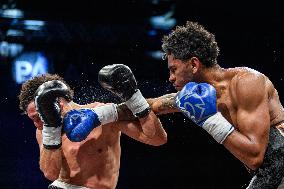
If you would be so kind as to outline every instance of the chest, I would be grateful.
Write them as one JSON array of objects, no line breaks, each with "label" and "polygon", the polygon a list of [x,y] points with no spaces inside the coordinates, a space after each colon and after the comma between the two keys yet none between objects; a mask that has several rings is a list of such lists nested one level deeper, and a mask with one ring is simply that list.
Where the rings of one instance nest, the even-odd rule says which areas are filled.
[{"label": "chest", "polygon": [[110,131],[103,129],[101,128],[103,127],[98,127],[93,130],[84,141],[80,142],[72,142],[65,136],[62,147],[63,149],[64,154],[66,157],[95,156],[100,156],[108,151],[114,146],[115,140],[119,140],[119,139],[115,134]]},{"label": "chest", "polygon": [[[80,179],[85,178],[92,180],[91,178],[97,178],[97,176],[102,176],[112,171],[116,167],[113,165],[119,165],[120,150],[119,139],[120,133],[108,133],[111,131],[106,131],[98,129],[94,129],[90,134],[84,141],[80,142],[71,142],[66,137],[62,144],[62,148],[64,156],[64,160],[62,166],[66,173],[65,173],[67,178],[71,177]],[[116,140],[114,139],[116,134]]]}]

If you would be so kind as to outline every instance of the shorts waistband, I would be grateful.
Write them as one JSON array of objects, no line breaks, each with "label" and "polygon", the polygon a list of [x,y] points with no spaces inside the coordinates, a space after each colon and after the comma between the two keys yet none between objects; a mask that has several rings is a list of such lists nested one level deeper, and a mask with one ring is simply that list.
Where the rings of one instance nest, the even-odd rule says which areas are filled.
[{"label": "shorts waistband", "polygon": [[284,124],[284,120],[281,121],[272,125],[273,126],[278,126]]},{"label": "shorts waistband", "polygon": [[48,186],[48,189],[91,189],[86,187],[80,186],[78,186],[67,183],[57,180],[56,180]]}]

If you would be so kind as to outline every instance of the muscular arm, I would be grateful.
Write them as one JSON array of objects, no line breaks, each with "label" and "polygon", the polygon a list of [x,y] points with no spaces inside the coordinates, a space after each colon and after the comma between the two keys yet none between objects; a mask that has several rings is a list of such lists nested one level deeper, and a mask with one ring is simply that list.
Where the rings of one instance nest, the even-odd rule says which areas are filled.
[{"label": "muscular arm", "polygon": [[119,121],[115,127],[117,128],[125,134],[134,139],[149,145],[158,146],[166,143],[167,141],[167,135],[165,131],[162,126],[161,122],[160,121],[154,113],[152,110],[149,115],[144,118],[140,118],[139,121],[130,121],[132,122],[126,121]]},{"label": "muscular arm", "polygon": [[165,114],[170,113],[179,112],[175,105],[175,99],[176,93],[170,93],[172,94],[167,94],[157,98],[146,99],[152,110],[150,114],[146,117],[138,120],[127,107],[124,103],[118,105],[118,120],[121,122],[118,122],[119,128],[122,132],[134,139],[144,143],[157,146],[163,144],[167,142],[167,135],[161,124],[159,119],[157,118],[155,114]]},{"label": "muscular arm", "polygon": [[[152,110],[146,117],[142,118],[139,119],[135,117],[125,104],[120,104],[117,106],[118,120],[112,124],[114,130],[119,131],[121,131],[127,135],[141,142],[152,145],[156,146],[164,144],[167,140],[167,136],[165,130],[164,130],[160,121],[154,113]],[[91,104],[86,105],[79,107],[82,108],[95,108],[100,106],[104,106],[106,104],[100,103],[93,103]]]},{"label": "muscular arm", "polygon": [[56,180],[59,176],[60,170],[61,170],[62,158],[62,152],[61,148],[58,149],[48,150],[44,148],[43,149],[42,140],[42,135],[41,131],[37,129],[36,133],[36,137],[39,145],[40,151],[40,169],[44,174],[46,178],[52,181]]},{"label": "muscular arm", "polygon": [[[152,110],[157,115],[170,113],[179,112],[179,111],[176,107],[175,103],[175,99],[176,93],[170,93],[172,94],[167,94],[157,98],[152,98],[146,99]],[[137,120],[137,119],[128,108],[124,103],[120,103],[117,108],[118,112],[118,120],[121,121],[126,121]]]},{"label": "muscular arm", "polygon": [[176,108],[175,102],[175,99],[176,93],[170,93],[172,94],[167,94],[157,98],[154,98],[146,99],[151,108],[155,114],[164,114],[178,112],[180,111]]},{"label": "muscular arm", "polygon": [[234,130],[227,138],[223,143],[226,148],[236,157],[250,168],[254,170],[258,168],[262,164],[269,137],[270,121],[269,111],[268,106],[268,98],[267,93],[265,90],[265,79],[263,76],[250,74],[240,77],[237,82],[232,91],[235,91],[235,98],[237,106],[237,122],[238,130]]}]

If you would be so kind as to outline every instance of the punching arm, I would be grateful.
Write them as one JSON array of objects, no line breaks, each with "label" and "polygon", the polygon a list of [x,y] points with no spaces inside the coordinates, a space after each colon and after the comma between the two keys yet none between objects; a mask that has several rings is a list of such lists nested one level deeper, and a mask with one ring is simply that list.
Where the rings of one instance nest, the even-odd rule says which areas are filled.
[{"label": "punching arm", "polygon": [[110,91],[119,97],[124,103],[134,116],[138,118],[141,126],[141,130],[149,139],[156,135],[156,130],[155,126],[158,124],[162,128],[161,124],[155,114],[151,110],[151,108],[139,89],[138,89],[136,80],[131,70],[128,66],[121,64],[114,64],[112,65],[108,65],[102,68],[99,72],[98,80],[102,87]]},{"label": "punching arm", "polygon": [[[160,97],[154,98],[150,98],[146,99],[146,100],[150,107],[153,112],[157,115],[166,114],[171,113],[180,112],[176,105],[175,101],[176,93],[170,93],[172,94],[167,94]],[[137,119],[130,110],[125,103],[120,103],[117,108],[118,112],[118,120],[121,121],[126,121],[137,120]]]},{"label": "punching arm", "polygon": [[216,91],[214,87],[209,84],[205,83],[200,83],[190,82],[185,85],[181,91],[177,94],[176,99],[176,104],[179,109],[184,113],[184,115],[190,119],[209,133],[217,142],[222,144],[227,137],[234,131],[234,127],[225,119],[221,113],[217,111],[217,104]]},{"label": "punching arm", "polygon": [[75,109],[70,111],[66,113],[63,120],[64,130],[66,134],[70,141],[77,142],[79,142],[85,140],[92,130],[98,126],[113,122],[117,120],[117,115],[118,117],[116,106],[118,105],[114,104],[106,104],[106,105],[93,108]]},{"label": "punching arm", "polygon": [[170,93],[172,94],[167,94],[160,97],[154,98],[152,98],[146,99],[152,110],[155,114],[159,115],[161,114],[165,114],[179,112],[179,110],[176,106],[175,100],[176,94],[177,93]]}]

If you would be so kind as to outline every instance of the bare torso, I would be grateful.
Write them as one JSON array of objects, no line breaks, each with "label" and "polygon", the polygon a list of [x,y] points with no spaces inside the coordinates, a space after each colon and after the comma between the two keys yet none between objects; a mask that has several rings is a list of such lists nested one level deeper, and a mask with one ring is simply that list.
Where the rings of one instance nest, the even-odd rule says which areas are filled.
[{"label": "bare torso", "polygon": [[[218,109],[229,122],[234,125],[235,129],[238,129],[237,115],[236,113],[238,105],[235,100],[237,94],[236,93],[235,85],[238,80],[241,77],[246,74],[261,74],[265,79],[265,88],[263,88],[263,92],[268,94],[268,99],[270,119],[270,126],[284,127],[284,124],[276,125],[284,120],[284,110],[280,102],[278,94],[276,90],[271,82],[267,77],[256,71],[248,68],[233,68],[231,69],[227,69],[225,73],[225,79],[214,86],[217,90],[217,105]],[[244,86],[248,88],[252,86],[250,86]]]},{"label": "bare torso", "polygon": [[[127,114],[122,112],[126,111],[123,105],[117,107],[119,116],[123,116],[117,122],[97,127],[93,130],[83,142],[71,142],[64,133],[62,136],[62,149],[50,150],[43,148],[42,141],[43,136],[42,135],[43,124],[38,115],[34,102],[30,102],[27,109],[28,115],[33,121],[37,129],[36,136],[40,149],[40,169],[49,180],[58,180],[74,185],[87,187],[93,189],[114,189],[116,186],[119,174],[121,149],[120,144],[120,140],[121,132],[136,140],[149,145],[159,146],[167,142],[167,137],[166,133],[159,120],[153,112],[150,112],[147,117],[132,121],[126,121],[130,110],[129,109]],[[88,105],[81,105],[61,99],[60,103],[62,116],[72,109],[94,108],[105,104],[96,102]],[[131,112],[132,117],[130,116],[131,120],[133,116]]]},{"label": "bare torso", "polygon": [[[98,127],[93,130],[90,135],[88,135],[87,139],[81,142],[70,142],[64,133],[62,140],[62,148],[64,156],[60,173],[59,180],[75,185],[98,189],[114,189],[116,185],[118,179],[120,163],[120,156],[121,152],[120,143],[120,138],[121,132],[117,130],[113,129],[113,124],[109,124],[102,127]],[[87,106],[81,106],[81,108],[92,108],[101,104],[95,103]]]},{"label": "bare torso", "polygon": [[[225,69],[217,66],[215,67],[205,68],[195,75],[194,80],[200,83],[205,82],[211,84],[216,89],[217,99],[217,108],[228,121],[233,125],[235,130],[227,136],[226,140],[222,143],[227,150],[243,163],[248,168],[255,171],[266,166],[266,171],[261,172],[268,173],[274,172],[275,174],[269,176],[275,178],[276,183],[283,178],[279,175],[283,169],[284,165],[278,166],[284,161],[280,158],[283,157],[283,150],[277,150],[284,146],[284,109],[280,102],[278,94],[271,81],[264,75],[254,70],[245,67]],[[177,112],[180,110],[176,107],[176,93],[170,93],[157,98],[148,99],[148,103],[150,104],[153,111],[158,114],[163,114]],[[193,80],[193,78],[186,78],[185,72],[180,71],[185,67],[182,67],[178,72],[177,65],[183,64],[169,61],[170,75],[170,81],[175,85],[177,89],[185,85],[188,81]],[[268,177],[261,177],[265,180]]]},{"label": "bare torso", "polygon": [[[245,123],[239,119],[248,119],[255,132],[261,130],[266,130],[269,132],[269,136],[263,134],[258,140],[258,145],[263,146],[265,152],[263,156],[262,164],[253,169],[244,163],[245,167],[250,171],[254,170],[253,173],[257,175],[255,180],[250,184],[256,188],[277,187],[283,178],[283,150],[282,150],[284,142],[284,109],[280,102],[277,90],[274,87],[271,81],[264,75],[254,70],[247,68],[234,68],[225,70],[225,80],[219,83],[215,86],[217,90],[217,102],[218,110],[221,111],[224,117],[233,124],[236,130],[241,132],[245,129],[243,125],[238,125],[238,123]],[[258,98],[260,92],[264,94],[265,107],[262,107],[266,113],[261,114],[248,118],[245,117],[250,115],[248,114],[240,118],[237,116],[242,114],[237,112],[240,107],[236,99],[240,99],[237,89],[238,89],[237,84],[243,84],[242,89],[248,89],[249,93],[245,93],[254,98]],[[233,153],[237,154],[236,157],[242,160],[246,160],[246,153],[249,154],[248,150],[243,152],[240,150],[240,156],[238,153],[237,148],[230,148],[231,141],[229,141],[226,147]],[[261,77],[264,82],[258,86],[259,82],[257,82],[256,86],[252,86],[246,85],[248,82],[240,82],[241,79],[252,79]],[[259,120],[263,121],[264,119],[260,116],[267,117],[267,122],[264,124],[259,124]],[[245,101],[249,106],[251,106],[250,102]],[[241,99],[245,99],[247,97],[242,97]],[[249,82],[251,84],[255,82]]]}]

